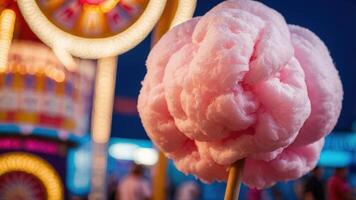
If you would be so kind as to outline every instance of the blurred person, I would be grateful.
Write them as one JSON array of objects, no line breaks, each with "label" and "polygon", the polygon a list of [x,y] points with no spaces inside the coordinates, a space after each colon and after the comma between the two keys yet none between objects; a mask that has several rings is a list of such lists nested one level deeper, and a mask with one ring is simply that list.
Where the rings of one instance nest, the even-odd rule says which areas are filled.
[{"label": "blurred person", "polygon": [[117,200],[149,200],[151,197],[151,189],[148,181],[145,179],[144,174],[144,167],[140,165],[134,164],[129,174],[125,177],[123,179],[119,184],[117,190]]},{"label": "blurred person", "polygon": [[333,176],[328,180],[327,187],[327,192],[328,200],[352,200],[352,194],[351,189],[347,181],[347,177],[348,171],[346,167],[341,167],[343,168],[336,168]]},{"label": "blurred person", "polygon": [[116,189],[118,182],[118,175],[115,173],[114,173],[110,175],[108,179],[108,200],[115,200],[117,195],[115,194],[117,193]]},{"label": "blurred person", "polygon": [[247,200],[261,200],[262,198],[262,190],[254,189],[256,188],[252,188],[248,190],[247,196]]},{"label": "blurred person", "polygon": [[316,166],[312,171],[310,176],[306,181],[303,192],[304,192],[304,199],[307,200],[325,200],[325,188],[324,184],[322,180],[323,171],[320,167]]},{"label": "blurred person", "polygon": [[275,184],[271,189],[273,198],[275,200],[282,200],[282,193],[278,187],[277,188]]},{"label": "blurred person", "polygon": [[306,177],[305,176],[299,179],[295,180],[295,183],[294,190],[296,194],[296,199],[300,200],[304,199],[304,189],[306,181]]},{"label": "blurred person", "polygon": [[186,181],[179,185],[179,186],[176,192],[175,199],[176,200],[194,200],[199,199],[200,193],[200,189],[197,183],[193,181]]}]

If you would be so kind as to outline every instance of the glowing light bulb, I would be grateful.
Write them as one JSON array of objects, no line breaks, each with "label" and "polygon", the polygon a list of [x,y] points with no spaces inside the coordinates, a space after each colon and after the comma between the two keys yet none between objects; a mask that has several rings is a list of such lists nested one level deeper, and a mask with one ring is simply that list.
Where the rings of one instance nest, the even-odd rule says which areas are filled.
[{"label": "glowing light bulb", "polygon": [[158,152],[155,150],[151,148],[138,148],[134,153],[133,158],[134,156],[134,161],[138,164],[149,165],[153,165],[157,163],[158,159]]},{"label": "glowing light bulb", "polygon": [[102,12],[106,13],[111,11],[111,10],[115,8],[115,7],[119,2],[121,0],[107,0],[105,1],[100,4],[100,8]]},{"label": "glowing light bulb", "polygon": [[120,160],[133,160],[134,156],[134,154],[135,150],[139,148],[139,146],[134,144],[124,143],[125,144],[120,143],[119,144],[115,144],[111,146],[110,146],[109,150],[109,154],[114,158]]}]

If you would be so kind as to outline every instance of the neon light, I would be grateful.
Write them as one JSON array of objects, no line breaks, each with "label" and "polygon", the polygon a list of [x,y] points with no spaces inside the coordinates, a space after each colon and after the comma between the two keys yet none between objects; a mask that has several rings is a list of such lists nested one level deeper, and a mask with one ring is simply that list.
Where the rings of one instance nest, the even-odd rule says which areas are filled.
[{"label": "neon light", "polygon": [[0,176],[6,173],[13,171],[21,171],[32,174],[38,178],[43,184],[46,190],[47,194],[47,200],[55,200],[64,199],[63,190],[63,186],[61,180],[59,176],[55,170],[49,163],[37,156],[31,154],[25,153],[21,153],[18,152],[14,153],[7,153],[0,156]]},{"label": "neon light", "polygon": [[84,195],[88,193],[89,193],[90,188],[91,168],[91,163],[92,163],[90,143],[88,143],[78,148],[69,150],[68,154],[67,169],[67,179],[66,183],[68,188],[71,193],[79,195]]},{"label": "neon light", "polygon": [[335,167],[344,167],[350,165],[352,161],[352,154],[349,152],[339,151],[327,150],[323,150],[321,154],[320,159],[318,164],[322,166]]},{"label": "neon light", "polygon": [[67,33],[57,27],[48,20],[41,11],[35,0],[17,0],[19,7],[26,21],[37,36],[45,43],[52,48],[61,47],[65,51],[72,55],[83,58],[88,58],[92,59],[115,56],[126,52],[131,49],[143,40],[149,33],[152,30],[162,13],[167,0],[150,0],[146,8],[136,22],[125,31],[111,37],[91,39],[75,36]]},{"label": "neon light", "polygon": [[7,65],[8,55],[13,35],[16,15],[14,11],[7,9],[6,9],[1,13],[0,18],[0,72],[2,72],[6,71]]},{"label": "neon light", "polygon": [[114,144],[110,146],[109,151],[110,156],[111,156],[116,159],[121,160],[133,160],[134,158],[134,151],[140,147],[134,144],[126,143],[128,144],[120,143],[118,144]]},{"label": "neon light", "polygon": [[8,150],[13,149],[20,149],[21,147],[21,141],[8,138],[1,138],[0,141],[0,149],[4,149]]},{"label": "neon light", "polygon": [[158,152],[155,150],[151,148],[138,148],[134,153],[134,159],[135,163],[139,164],[148,165],[154,165],[157,163],[158,159]]},{"label": "neon light", "polygon": [[60,154],[59,147],[59,145],[55,143],[47,141],[42,141],[34,139],[30,139],[12,138],[1,138],[0,141],[0,149],[7,150],[23,150],[32,152],[45,153],[45,154],[58,155]]},{"label": "neon light", "polygon": [[109,155],[113,158],[119,160],[130,160],[135,162],[136,163],[150,166],[155,164],[158,160],[158,152],[152,147],[152,143],[148,141],[143,140],[125,139],[120,138],[120,139],[116,138],[110,140],[111,145],[109,147]]},{"label": "neon light", "polygon": [[58,155],[59,153],[59,149],[58,145],[52,143],[48,143],[48,141],[44,142],[45,141],[41,141],[30,139],[28,140],[26,140],[24,144],[24,148],[29,151],[46,153],[47,154],[51,154]]}]

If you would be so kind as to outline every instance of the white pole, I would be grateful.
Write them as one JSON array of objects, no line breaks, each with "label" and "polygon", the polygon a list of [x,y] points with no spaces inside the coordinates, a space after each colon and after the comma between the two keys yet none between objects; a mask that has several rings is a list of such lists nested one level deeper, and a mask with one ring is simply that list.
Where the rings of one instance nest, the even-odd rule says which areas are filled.
[{"label": "white pole", "polygon": [[109,58],[103,58],[98,60],[94,94],[94,98],[92,116],[92,131],[93,145],[92,168],[91,191],[89,199],[94,200],[101,200],[107,198],[106,169],[107,169],[107,144],[110,137],[111,130],[112,116],[115,88],[117,64],[117,57],[111,57]]}]

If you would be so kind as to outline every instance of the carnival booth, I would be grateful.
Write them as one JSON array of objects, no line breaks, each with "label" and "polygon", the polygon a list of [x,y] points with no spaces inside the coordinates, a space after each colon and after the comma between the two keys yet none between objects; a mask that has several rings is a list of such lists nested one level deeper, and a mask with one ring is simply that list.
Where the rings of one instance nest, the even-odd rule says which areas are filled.
[{"label": "carnival booth", "polygon": [[0,199],[64,199],[70,196],[75,187],[67,183],[78,181],[72,166],[74,166],[72,152],[88,140],[90,108],[94,81],[95,66],[93,61],[83,60],[76,60],[81,68],[70,71],[65,68],[51,50],[37,39],[31,32],[22,18],[15,3],[10,1],[2,5],[0,9],[11,8],[15,11],[17,18],[17,25],[14,29],[14,40],[9,49],[8,58],[6,66],[1,66],[0,81]]},{"label": "carnival booth", "polygon": [[[70,72],[64,68],[49,48],[38,42],[17,40],[12,43],[6,70],[0,74],[0,124],[0,141],[1,177],[5,180],[0,187],[0,196],[5,194],[4,199],[11,199],[18,195],[27,195],[37,191],[33,187],[38,187],[30,183],[43,184],[43,190],[37,195],[59,195],[61,191],[67,191],[64,186],[67,179],[67,169],[68,151],[84,142],[88,132],[90,109],[94,76],[94,63],[89,61],[79,61],[81,66],[86,66],[85,71]],[[17,188],[17,183],[21,183],[25,193],[21,193],[6,185],[12,185]],[[43,197],[35,196],[35,199],[47,199]],[[59,183],[54,186],[53,182]],[[53,176],[46,175],[53,174]]]}]

